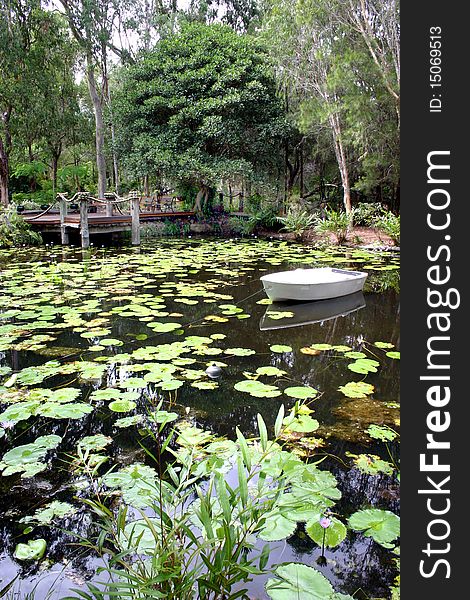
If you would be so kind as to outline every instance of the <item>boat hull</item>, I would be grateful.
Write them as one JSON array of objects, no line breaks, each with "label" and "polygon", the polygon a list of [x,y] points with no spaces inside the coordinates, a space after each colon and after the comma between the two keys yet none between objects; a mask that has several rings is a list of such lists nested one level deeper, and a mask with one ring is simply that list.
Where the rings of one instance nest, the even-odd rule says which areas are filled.
[{"label": "boat hull", "polygon": [[340,297],[362,291],[368,273],[330,268],[319,268],[317,269],[298,269],[294,271],[280,272],[261,277],[265,292],[271,300],[278,302],[295,300],[306,302]]}]

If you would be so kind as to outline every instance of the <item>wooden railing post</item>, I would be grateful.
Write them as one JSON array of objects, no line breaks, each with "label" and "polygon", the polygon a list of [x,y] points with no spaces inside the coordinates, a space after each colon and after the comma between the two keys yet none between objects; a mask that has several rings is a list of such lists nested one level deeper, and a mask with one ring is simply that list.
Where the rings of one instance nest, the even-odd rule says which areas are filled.
[{"label": "wooden railing post", "polygon": [[89,235],[88,212],[88,195],[82,194],[79,200],[80,212],[80,225],[81,241],[81,245],[83,249],[89,248],[90,242]]},{"label": "wooden railing post", "polygon": [[131,237],[132,245],[140,245],[140,196],[139,192],[135,191],[131,191],[129,194],[130,207],[131,219]]},{"label": "wooden railing post", "polygon": [[63,195],[59,195],[60,224],[61,244],[64,245],[69,245],[69,235],[66,226],[65,219],[67,215],[67,200]]}]

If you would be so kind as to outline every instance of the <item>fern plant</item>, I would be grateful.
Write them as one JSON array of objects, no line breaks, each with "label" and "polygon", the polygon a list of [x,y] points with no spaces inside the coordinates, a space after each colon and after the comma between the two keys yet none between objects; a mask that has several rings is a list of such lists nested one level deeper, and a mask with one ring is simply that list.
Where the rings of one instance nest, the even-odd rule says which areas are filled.
[{"label": "fern plant", "polygon": [[305,231],[313,227],[317,223],[318,219],[316,214],[309,213],[305,210],[295,209],[289,209],[285,216],[276,218],[284,225],[281,229],[289,233],[294,233],[296,239],[300,239]]},{"label": "fern plant", "polygon": [[353,212],[350,214],[340,211],[331,210],[326,210],[326,216],[317,225],[315,230],[319,233],[333,234],[336,239],[338,246],[346,241],[352,222],[353,216]]}]

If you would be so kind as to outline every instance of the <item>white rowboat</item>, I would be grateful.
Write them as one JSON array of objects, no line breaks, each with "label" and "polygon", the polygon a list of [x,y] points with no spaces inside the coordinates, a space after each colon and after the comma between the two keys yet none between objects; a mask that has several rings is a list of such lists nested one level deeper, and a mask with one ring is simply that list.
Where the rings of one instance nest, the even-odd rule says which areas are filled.
[{"label": "white rowboat", "polygon": [[305,301],[321,300],[338,297],[361,291],[368,273],[328,267],[323,268],[299,269],[268,274],[261,277],[266,294],[272,301],[288,301],[292,300]]}]

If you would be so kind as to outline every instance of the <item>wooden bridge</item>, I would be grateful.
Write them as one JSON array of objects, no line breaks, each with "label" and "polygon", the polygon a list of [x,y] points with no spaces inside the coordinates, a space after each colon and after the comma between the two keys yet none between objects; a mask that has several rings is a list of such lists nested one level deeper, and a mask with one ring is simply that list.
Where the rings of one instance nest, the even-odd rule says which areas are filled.
[{"label": "wooden bridge", "polygon": [[[171,198],[156,207],[154,203],[143,202],[138,192],[131,192],[127,198],[121,198],[114,194],[107,194],[105,199],[98,199],[85,192],[79,192],[69,199],[63,194],[57,194],[59,209],[54,210],[53,205],[46,210],[39,212],[28,211],[22,215],[25,221],[40,232],[59,233],[61,237],[61,244],[69,244],[69,232],[78,231],[80,235],[82,248],[87,248],[90,244],[90,235],[97,234],[131,231],[132,245],[140,245],[140,228],[142,223],[158,221],[168,218],[190,218],[196,214],[192,211],[177,210],[176,204]],[[122,204],[128,202],[130,206],[130,214],[113,214],[113,206],[119,209]],[[71,207],[75,207],[74,212],[70,212]]]}]

